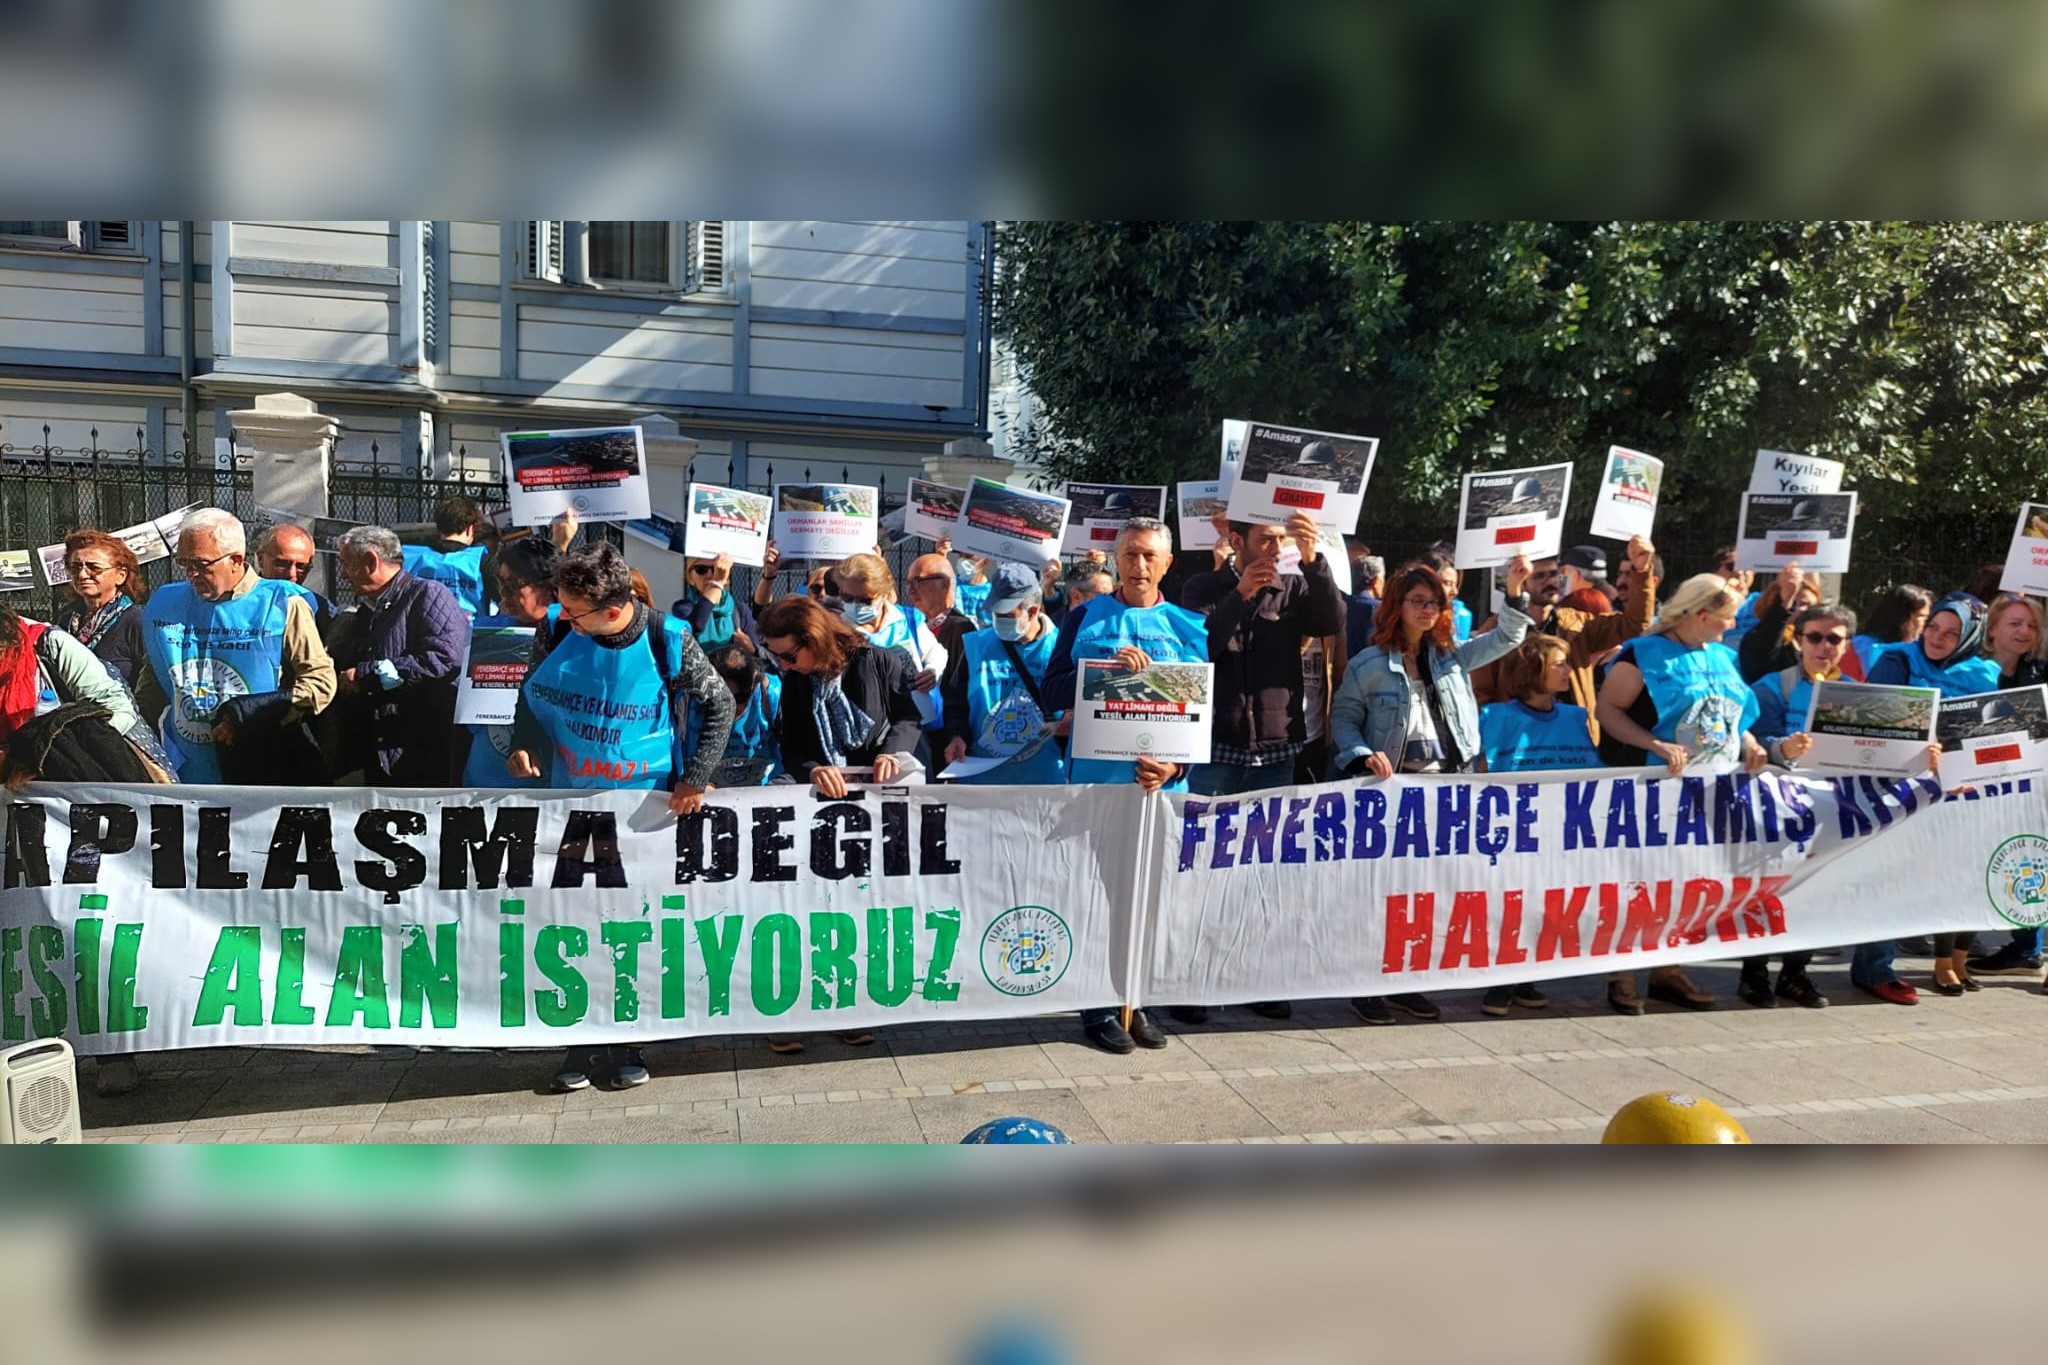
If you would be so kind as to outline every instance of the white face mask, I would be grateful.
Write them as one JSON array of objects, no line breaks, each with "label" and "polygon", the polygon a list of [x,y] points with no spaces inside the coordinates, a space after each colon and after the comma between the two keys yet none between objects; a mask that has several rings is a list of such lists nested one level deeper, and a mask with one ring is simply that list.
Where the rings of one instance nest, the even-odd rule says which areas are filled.
[{"label": "white face mask", "polygon": [[1028,615],[1020,614],[1015,616],[994,616],[993,621],[993,628],[998,640],[1014,642],[1026,639],[1029,619]]},{"label": "white face mask", "polygon": [[864,602],[842,601],[840,609],[843,617],[851,624],[858,626],[871,625],[880,618],[880,605],[873,602]]}]

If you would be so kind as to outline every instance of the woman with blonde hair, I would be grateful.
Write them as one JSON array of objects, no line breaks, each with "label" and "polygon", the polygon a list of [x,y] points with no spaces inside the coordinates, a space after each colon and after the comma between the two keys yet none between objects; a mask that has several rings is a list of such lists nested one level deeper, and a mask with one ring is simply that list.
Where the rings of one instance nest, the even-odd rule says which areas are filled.
[{"label": "woman with blonde hair", "polygon": [[[1626,643],[1601,685],[1596,710],[1601,758],[1612,767],[1632,767],[1661,762],[1673,777],[1695,764],[1761,769],[1768,760],[1764,748],[1749,732],[1759,713],[1755,695],[1738,670],[1733,652],[1719,641],[1733,625],[1743,599],[1720,573],[1707,573],[1685,580],[1667,601],[1647,634]],[[1679,968],[1665,967],[1651,972],[1648,996],[1697,1011],[1713,1007],[1714,998],[1694,985]],[[1635,992],[1632,973],[1610,976],[1608,992],[1610,1007],[1622,1014],[1642,1014],[1645,1006]]]},{"label": "woman with blonde hair", "polygon": [[947,668],[948,655],[916,608],[900,604],[895,582],[884,558],[879,553],[859,552],[841,561],[834,572],[839,588],[840,615],[874,647],[900,649],[912,662],[911,685],[924,726],[929,728],[938,724],[940,699],[937,685]]},{"label": "woman with blonde hair", "polygon": [[[2031,598],[2007,596],[1992,604],[1986,618],[1987,652],[2000,668],[1998,688],[2002,690],[2048,682],[2048,668],[2039,656],[2045,632],[2041,606]],[[1965,972],[1958,974],[1966,989],[1974,982],[1970,973],[1997,975],[2031,975],[2041,970],[2043,930],[2038,927],[2013,929],[2008,942],[1986,956],[1966,957]]]}]

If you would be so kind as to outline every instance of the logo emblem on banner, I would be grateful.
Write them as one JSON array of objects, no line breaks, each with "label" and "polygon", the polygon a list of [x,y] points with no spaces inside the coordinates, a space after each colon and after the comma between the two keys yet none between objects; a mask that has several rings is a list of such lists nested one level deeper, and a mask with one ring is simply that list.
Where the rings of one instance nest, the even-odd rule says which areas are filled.
[{"label": "logo emblem on banner", "polygon": [[1072,936],[1063,918],[1042,906],[1017,906],[997,917],[985,932],[979,956],[986,979],[999,993],[1024,998],[1041,993],[1056,985],[1072,960]]},{"label": "logo emblem on banner", "polygon": [[177,733],[190,743],[210,744],[215,713],[224,701],[249,694],[249,686],[238,671],[222,660],[209,656],[198,656],[179,661],[173,667],[173,689],[177,697],[172,720]]},{"label": "logo emblem on banner", "polygon": [[1987,867],[1987,890],[1993,907],[2002,917],[2020,927],[2036,927],[2048,922],[2048,838],[2030,834],[2008,838],[1992,854]]}]

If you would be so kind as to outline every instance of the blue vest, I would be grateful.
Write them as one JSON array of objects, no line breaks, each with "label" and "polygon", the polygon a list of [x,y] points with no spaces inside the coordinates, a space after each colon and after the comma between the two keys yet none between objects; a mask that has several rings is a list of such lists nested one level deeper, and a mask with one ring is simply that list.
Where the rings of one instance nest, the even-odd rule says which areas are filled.
[{"label": "blue vest", "polygon": [[[558,789],[664,789],[685,761],[677,743],[670,704],[648,640],[643,638],[623,647],[604,647],[573,629],[527,678],[523,693],[535,718],[549,736],[552,747],[551,787]],[[681,674],[682,640],[688,629],[681,621],[648,612],[648,631],[660,631],[672,678]]]},{"label": "blue vest", "polygon": [[1732,650],[1713,642],[1691,649],[1663,635],[1646,635],[1629,642],[1627,656],[1637,664],[1659,719],[1652,732],[1661,740],[1681,745],[1696,762],[1740,763],[1743,734],[1754,724],[1759,706],[1751,686],[1742,679]]},{"label": "blue vest", "polygon": [[[1082,620],[1073,638],[1071,657],[1076,663],[1088,659],[1112,659],[1125,644],[1137,647],[1158,663],[1207,663],[1209,658],[1205,618],[1164,601],[1150,608],[1129,608],[1110,592],[1091,599],[1082,609]],[[1074,758],[1067,763],[1069,783],[1128,783],[1135,780],[1135,763],[1128,761]],[[1171,790],[1186,790],[1185,777],[1167,786]],[[1072,704],[1073,698],[1048,699],[1048,703]]]},{"label": "blue vest", "polygon": [[[713,784],[719,788],[764,786],[780,773],[779,740],[781,677],[768,673],[743,707],[738,709]],[[704,712],[693,706],[688,713],[685,755],[694,755],[700,739]]]},{"label": "blue vest", "polygon": [[991,583],[986,580],[977,584],[955,583],[955,609],[984,628],[990,625],[990,617],[987,607],[990,595]]},{"label": "blue vest", "polygon": [[1889,646],[1869,634],[1858,634],[1852,639],[1851,646],[1862,665],[1866,677]]},{"label": "blue vest", "polygon": [[415,576],[440,583],[451,591],[466,614],[473,616],[482,610],[485,596],[481,573],[486,546],[474,545],[453,552],[443,552],[429,547],[408,545],[402,547],[403,568]]},{"label": "blue vest", "polygon": [[[969,783],[1000,785],[1055,785],[1065,782],[1067,762],[1058,741],[1048,734],[1048,722],[1060,714],[1044,715],[1023,684],[1004,644],[990,629],[966,634],[961,643],[972,734],[970,753],[984,757],[1008,756],[1003,766],[962,780]],[[1054,631],[1047,627],[1034,641],[1013,644],[1035,683],[1042,681],[1051,661],[1056,640]],[[1047,704],[1056,706],[1056,699],[1047,698]]]},{"label": "blue vest", "polygon": [[1995,658],[1980,656],[1939,668],[1927,660],[1920,642],[1916,641],[1886,647],[1885,653],[1899,655],[1907,665],[1911,685],[1938,689],[1943,697],[1954,698],[1999,690],[2000,670]]},{"label": "blue vest", "polygon": [[515,776],[509,771],[508,761],[512,746],[512,727],[508,725],[486,725],[472,724],[465,727],[473,737],[462,775],[464,787],[481,790],[543,787],[546,781],[544,776],[525,778]]},{"label": "blue vest", "polygon": [[[1783,727],[1776,733],[1766,733],[1766,727],[1759,723],[1756,727],[1757,739],[1766,741],[1783,738],[1802,731],[1811,705],[1814,688],[1813,681],[1799,664],[1768,674],[1753,685],[1759,695],[1768,689],[1783,702]],[[1790,691],[1786,689],[1790,678]],[[1854,681],[1845,677],[1842,681]]]},{"label": "blue vest", "polygon": [[1739,606],[1733,627],[1725,634],[1721,643],[1728,649],[1739,653],[1741,641],[1757,623],[1757,607],[1761,594],[1752,591]]},{"label": "blue vest", "polygon": [[1535,710],[1517,699],[1483,706],[1480,715],[1481,744],[1489,774],[1602,767],[1591,739],[1587,711],[1575,705],[1558,702],[1548,712]]},{"label": "blue vest", "polygon": [[165,717],[164,739],[181,781],[188,783],[220,783],[222,772],[211,731],[215,709],[227,698],[276,692],[283,684],[282,659],[288,603],[296,596],[312,604],[312,594],[285,580],[258,579],[246,594],[217,604],[205,601],[187,582],[174,582],[154,592],[144,608],[144,641],[150,663],[171,701]]},{"label": "blue vest", "polygon": [[[932,667],[932,661],[927,657],[933,652],[920,640],[920,629],[925,622],[916,608],[895,603],[883,621],[869,638],[875,647],[900,649],[912,662],[913,673]],[[943,701],[939,688],[935,687],[927,694],[933,708],[933,718],[926,730],[936,730],[943,724]]]}]

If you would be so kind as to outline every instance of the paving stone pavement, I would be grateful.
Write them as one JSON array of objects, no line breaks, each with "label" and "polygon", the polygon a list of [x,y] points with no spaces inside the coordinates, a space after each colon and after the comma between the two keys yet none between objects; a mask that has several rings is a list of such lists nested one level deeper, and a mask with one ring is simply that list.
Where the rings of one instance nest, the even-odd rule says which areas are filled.
[{"label": "paving stone pavement", "polygon": [[[2048,1001],[2033,978],[1986,978],[1984,991],[1952,1000],[1928,993],[1914,1009],[1880,1004],[1847,986],[1845,956],[1814,967],[1832,1008],[1755,1010],[1734,999],[1734,966],[1693,969],[1694,978],[1721,998],[1715,1010],[1696,1013],[1655,1006],[1641,1019],[1609,1013],[1597,977],[1549,984],[1552,1007],[1496,1021],[1481,1014],[1476,991],[1442,995],[1443,1022],[1367,1027],[1340,1001],[1297,1002],[1292,1020],[1273,1023],[1240,1009],[1219,1010],[1198,1027],[1160,1021],[1173,1035],[1168,1049],[1115,1058],[1086,1045],[1072,1016],[884,1030],[864,1049],[821,1035],[799,1056],[774,1055],[760,1038],[710,1038],[649,1045],[650,1084],[627,1092],[548,1093],[555,1053],[397,1048],[195,1050],[144,1055],[139,1090],[104,1100],[83,1086],[87,1142],[953,1142],[983,1119],[1019,1113],[1045,1118],[1081,1142],[1367,1143],[1592,1142],[1618,1104],[1653,1089],[1684,1088],[1726,1105],[1760,1142],[2036,1142],[2048,1140]],[[1927,964],[1904,960],[1906,978],[1924,983]]]}]

